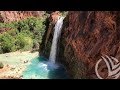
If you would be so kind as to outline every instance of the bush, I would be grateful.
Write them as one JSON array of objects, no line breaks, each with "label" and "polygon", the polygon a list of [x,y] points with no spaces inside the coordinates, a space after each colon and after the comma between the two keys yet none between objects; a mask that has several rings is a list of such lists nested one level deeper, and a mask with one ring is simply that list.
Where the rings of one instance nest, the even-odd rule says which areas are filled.
[{"label": "bush", "polygon": [[34,33],[33,31],[34,35],[34,39],[35,39],[39,42],[37,43],[41,43],[42,37],[44,35],[45,29],[44,21],[46,20],[43,19],[40,19],[36,20],[36,21],[34,29]]},{"label": "bush", "polygon": [[24,46],[23,50],[31,50],[33,46],[33,42],[32,38],[28,37],[24,37],[24,39],[26,43],[25,48]]},{"label": "bush", "polygon": [[0,46],[0,54],[3,53],[1,45]]},{"label": "bush", "polygon": [[33,49],[38,50],[39,48],[39,44],[37,40],[33,40]]},{"label": "bush", "polygon": [[0,68],[1,70],[4,66],[2,62],[0,62]]},{"label": "bush", "polygon": [[[19,31],[20,32],[24,32],[25,33],[34,39],[35,39],[39,42],[41,42],[42,38],[43,35],[45,31],[45,27],[44,22],[45,22],[45,18],[38,18],[33,17],[29,18],[25,20],[18,22],[19,23],[15,25]],[[32,33],[33,34],[30,33],[31,31]]]},{"label": "bush", "polygon": [[10,35],[15,37],[18,33],[19,33],[17,29],[11,29],[13,30],[9,30],[7,33]]},{"label": "bush", "polygon": [[33,41],[31,37],[29,37],[23,33],[20,33],[16,38],[15,44],[18,51],[20,49],[27,50],[31,49],[33,45]]},{"label": "bush", "polygon": [[29,28],[28,24],[24,21],[20,21],[15,25],[19,31],[20,32],[24,30],[29,30]]},{"label": "bush", "polygon": [[15,24],[16,26],[17,22],[13,22],[11,23],[0,23],[0,28],[10,28],[15,29],[16,28]]},{"label": "bush", "polygon": [[1,47],[0,48],[3,50],[1,51],[0,52],[5,53],[11,52],[16,50],[15,45],[14,44],[15,40],[12,36],[7,33],[3,34],[1,37],[0,35],[0,40],[1,44],[0,42]]},{"label": "bush", "polygon": [[36,50],[39,46],[39,43],[41,43],[43,34],[44,34],[45,30],[45,26],[44,24],[45,18],[39,18],[31,17],[33,18],[29,18],[18,22],[6,23],[0,23],[0,28],[11,28],[11,30],[7,31],[2,34],[0,34],[0,53],[6,53],[15,51],[20,50],[31,50],[33,47],[33,49],[36,48]]}]

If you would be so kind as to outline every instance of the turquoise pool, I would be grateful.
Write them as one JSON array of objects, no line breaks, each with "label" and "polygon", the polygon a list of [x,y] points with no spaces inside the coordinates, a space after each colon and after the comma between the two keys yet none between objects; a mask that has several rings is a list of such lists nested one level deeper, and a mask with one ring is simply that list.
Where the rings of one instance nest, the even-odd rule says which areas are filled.
[{"label": "turquoise pool", "polygon": [[26,69],[23,73],[23,79],[68,79],[68,76],[64,67],[60,64],[52,64],[46,59],[42,57],[38,57],[34,58],[31,62],[31,63]]}]

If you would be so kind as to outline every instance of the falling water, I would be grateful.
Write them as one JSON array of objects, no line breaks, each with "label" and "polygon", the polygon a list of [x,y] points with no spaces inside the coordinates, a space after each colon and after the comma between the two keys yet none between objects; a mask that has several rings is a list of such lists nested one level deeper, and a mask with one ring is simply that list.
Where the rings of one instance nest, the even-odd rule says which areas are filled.
[{"label": "falling water", "polygon": [[28,66],[26,71],[24,71],[23,75],[23,79],[32,79],[30,78],[39,79],[65,79],[69,78],[69,77],[64,66],[62,64],[58,63],[55,62],[56,58],[57,46],[58,38],[60,37],[61,31],[62,26],[64,17],[59,17],[57,22],[55,26],[55,29],[53,38],[52,43],[51,50],[49,58],[49,61],[46,61],[48,60],[42,57],[37,57],[30,63],[33,63]]},{"label": "falling water", "polygon": [[53,38],[52,43],[50,54],[49,59],[51,63],[55,63],[56,58],[57,44],[59,36],[60,36],[63,23],[64,17],[58,17],[58,20],[56,24],[55,25],[55,29]]}]

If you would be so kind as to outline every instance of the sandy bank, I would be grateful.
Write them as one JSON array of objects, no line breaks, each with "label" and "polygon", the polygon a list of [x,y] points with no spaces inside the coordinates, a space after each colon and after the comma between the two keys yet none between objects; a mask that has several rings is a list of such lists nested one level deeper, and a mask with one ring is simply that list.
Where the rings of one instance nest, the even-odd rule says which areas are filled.
[{"label": "sandy bank", "polygon": [[30,61],[34,58],[38,56],[38,52],[31,53],[28,51],[24,52],[20,52],[18,51],[16,52],[8,53],[4,54],[0,54],[0,63],[1,61],[4,65],[4,68],[2,69],[0,69],[0,79],[17,78],[15,79],[19,78],[22,78],[22,73],[25,69],[30,63]]}]

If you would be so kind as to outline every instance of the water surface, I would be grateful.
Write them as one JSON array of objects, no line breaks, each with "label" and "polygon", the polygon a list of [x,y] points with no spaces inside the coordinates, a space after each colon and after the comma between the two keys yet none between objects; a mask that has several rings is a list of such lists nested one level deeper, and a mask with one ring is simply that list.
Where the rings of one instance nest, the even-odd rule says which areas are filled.
[{"label": "water surface", "polygon": [[62,66],[64,65],[58,64],[52,64],[51,62],[47,61],[48,60],[42,57],[37,57],[33,59],[31,63],[26,69],[23,73],[23,79],[68,79],[68,76],[64,67]]}]

